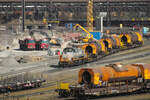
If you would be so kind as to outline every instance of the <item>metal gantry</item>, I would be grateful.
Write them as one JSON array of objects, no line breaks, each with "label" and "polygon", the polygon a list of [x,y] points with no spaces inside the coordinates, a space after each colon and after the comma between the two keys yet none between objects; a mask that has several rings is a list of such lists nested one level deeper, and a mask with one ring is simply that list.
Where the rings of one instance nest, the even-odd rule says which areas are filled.
[{"label": "metal gantry", "polygon": [[[32,12],[34,20],[41,20],[46,12],[48,16],[47,17],[51,20],[60,20],[64,21],[69,19],[68,16],[66,18],[65,16],[70,14],[68,14],[69,13],[73,14],[71,20],[78,21],[76,20],[82,21],[86,21],[86,14],[84,17],[83,14],[87,12],[87,0],[25,0],[25,14],[27,18],[29,12]],[[104,20],[108,22],[108,24],[112,21],[118,20],[127,21],[125,20],[129,21],[133,18],[140,19],[148,20],[150,17],[150,13],[149,15],[150,9],[150,0],[93,0],[94,4],[93,5],[93,14],[95,18],[96,13],[103,12],[107,12],[107,16]],[[22,7],[21,4],[22,4],[20,0],[0,0],[0,16],[4,18],[4,19],[8,21],[12,19],[10,18],[19,18],[20,15],[21,17],[21,11]],[[115,13],[117,13],[117,16],[118,17],[112,15],[116,15]],[[127,15],[121,15],[125,13]],[[146,16],[148,18],[142,18]],[[66,14],[64,15],[64,13],[67,13],[67,14]],[[92,19],[92,17],[90,16],[91,18],[89,19]],[[129,16],[129,18],[126,17]]]}]

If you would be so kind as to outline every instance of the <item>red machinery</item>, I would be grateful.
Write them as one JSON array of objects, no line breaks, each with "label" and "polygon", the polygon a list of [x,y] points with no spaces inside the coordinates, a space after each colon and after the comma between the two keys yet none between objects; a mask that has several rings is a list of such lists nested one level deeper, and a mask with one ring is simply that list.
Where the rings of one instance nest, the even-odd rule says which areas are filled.
[{"label": "red machinery", "polygon": [[19,40],[20,49],[23,50],[35,50],[36,48],[36,44],[34,39],[30,38],[27,38],[23,40]]},{"label": "red machinery", "polygon": [[38,41],[36,41],[36,49],[39,50],[45,50],[46,48],[46,51],[49,47],[49,43],[48,39],[41,39]]}]

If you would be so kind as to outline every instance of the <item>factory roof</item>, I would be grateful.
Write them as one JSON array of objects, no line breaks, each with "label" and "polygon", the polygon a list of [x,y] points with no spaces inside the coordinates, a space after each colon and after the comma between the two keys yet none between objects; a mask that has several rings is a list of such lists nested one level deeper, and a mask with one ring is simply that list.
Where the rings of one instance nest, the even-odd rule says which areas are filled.
[{"label": "factory roof", "polygon": [[[25,2],[87,2],[87,0],[25,0]],[[105,1],[114,2],[146,2],[150,1],[150,0],[94,0],[94,2],[107,2]],[[0,0],[0,2],[20,2],[23,0]]]}]

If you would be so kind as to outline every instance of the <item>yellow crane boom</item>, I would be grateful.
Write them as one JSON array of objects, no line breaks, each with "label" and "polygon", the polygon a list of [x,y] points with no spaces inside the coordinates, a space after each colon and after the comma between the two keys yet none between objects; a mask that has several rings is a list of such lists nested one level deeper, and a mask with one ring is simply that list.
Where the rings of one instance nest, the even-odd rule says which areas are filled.
[{"label": "yellow crane boom", "polygon": [[90,38],[91,39],[93,40],[93,35],[88,31],[79,24],[76,24],[74,27],[74,28],[79,27],[85,32],[88,34],[85,38],[86,39],[83,39],[84,42],[88,42]]},{"label": "yellow crane boom", "polygon": [[87,13],[87,24],[88,30],[89,32],[93,32],[93,19],[94,21],[93,16],[93,0],[88,0]]}]

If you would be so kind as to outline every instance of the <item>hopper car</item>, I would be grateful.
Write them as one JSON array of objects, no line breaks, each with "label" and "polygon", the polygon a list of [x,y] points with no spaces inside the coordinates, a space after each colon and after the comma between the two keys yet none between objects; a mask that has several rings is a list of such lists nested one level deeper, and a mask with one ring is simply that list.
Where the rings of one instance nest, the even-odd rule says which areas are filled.
[{"label": "hopper car", "polygon": [[[128,33],[123,33],[118,35],[120,36],[110,36],[104,37],[101,39],[97,41],[93,41],[88,43],[84,43],[78,47],[76,48],[81,48],[82,51],[84,55],[80,56],[80,54],[78,54],[78,57],[70,56],[69,57],[71,58],[67,58],[67,53],[63,51],[61,55],[60,54],[59,62],[59,66],[61,67],[65,67],[69,66],[79,65],[90,62],[95,61],[101,59],[101,58],[113,53],[118,52],[118,51],[128,49],[142,46],[144,42],[143,43],[143,38],[141,34],[138,32],[132,32]],[[75,50],[73,50],[72,53],[72,54],[76,54]],[[72,47],[72,49],[76,49],[75,47]]]},{"label": "hopper car", "polygon": [[70,97],[74,97],[78,100],[86,100],[87,97],[92,96],[99,96],[97,97],[103,96],[110,95],[136,93],[145,92],[149,92],[150,88],[150,64],[137,64],[123,65],[118,63],[116,64],[111,64],[101,67],[103,66],[100,66],[96,68],[81,68],[79,72],[78,73],[78,83],[75,85],[69,85],[69,83],[60,83],[56,90],[60,96],[67,97],[72,96]]}]

